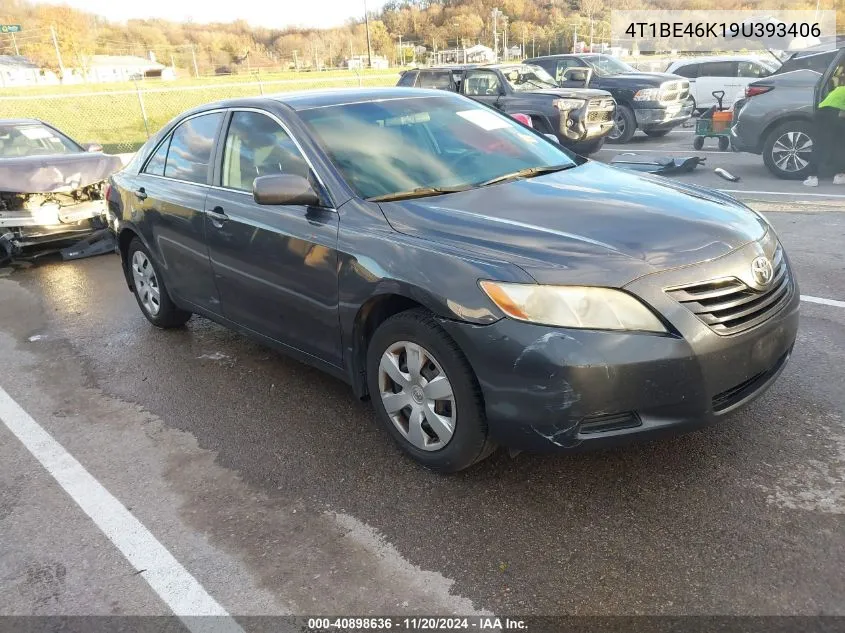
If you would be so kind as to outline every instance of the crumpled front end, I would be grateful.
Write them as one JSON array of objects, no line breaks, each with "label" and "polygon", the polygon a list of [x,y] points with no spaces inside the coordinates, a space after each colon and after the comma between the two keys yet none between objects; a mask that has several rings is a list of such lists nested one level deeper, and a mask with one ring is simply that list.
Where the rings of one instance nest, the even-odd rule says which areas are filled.
[{"label": "crumpled front end", "polygon": [[107,209],[104,192],[105,182],[99,182],[69,192],[37,193],[0,192],[0,261],[46,246],[58,246],[62,243],[82,239],[94,232],[107,226]]}]

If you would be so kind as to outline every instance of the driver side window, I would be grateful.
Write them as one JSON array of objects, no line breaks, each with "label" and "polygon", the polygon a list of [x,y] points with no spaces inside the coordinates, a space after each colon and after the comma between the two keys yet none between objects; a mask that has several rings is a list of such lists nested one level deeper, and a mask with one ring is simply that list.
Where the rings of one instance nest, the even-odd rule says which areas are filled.
[{"label": "driver side window", "polygon": [[222,187],[244,191],[252,191],[253,181],[259,176],[278,174],[288,174],[297,175],[307,178],[310,170],[307,163],[291,138],[277,122],[265,114],[249,111],[235,111],[227,133],[224,150],[222,176]]},{"label": "driver side window", "polygon": [[501,84],[498,77],[495,73],[488,71],[469,71],[466,76],[465,82],[465,94],[468,96],[496,96],[500,94],[501,90]]}]

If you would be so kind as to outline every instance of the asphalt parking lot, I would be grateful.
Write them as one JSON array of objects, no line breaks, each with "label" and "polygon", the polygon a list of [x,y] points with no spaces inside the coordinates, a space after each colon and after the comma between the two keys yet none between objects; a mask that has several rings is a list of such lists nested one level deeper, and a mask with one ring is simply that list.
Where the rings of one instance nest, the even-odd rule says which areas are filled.
[{"label": "asphalt parking lot", "polygon": [[[641,138],[624,147],[608,145],[597,157],[606,161],[619,152],[707,156],[707,167],[680,178],[734,192],[768,213],[791,257],[805,302],[796,350],[782,377],[766,395],[716,427],[656,443],[570,456],[497,454],[473,469],[448,478],[425,471],[404,457],[377,426],[368,404],[356,400],[346,385],[203,319],[195,318],[182,330],[158,331],[145,320],[124,283],[116,255],[64,263],[50,260],[0,269],[0,440],[0,615],[165,615],[172,611],[236,616],[301,614],[742,615],[845,615],[845,283],[845,187],[807,188],[769,177],[759,157],[691,150],[692,133],[681,129],[660,140]],[[720,165],[743,178],[729,184],[711,172]]]}]

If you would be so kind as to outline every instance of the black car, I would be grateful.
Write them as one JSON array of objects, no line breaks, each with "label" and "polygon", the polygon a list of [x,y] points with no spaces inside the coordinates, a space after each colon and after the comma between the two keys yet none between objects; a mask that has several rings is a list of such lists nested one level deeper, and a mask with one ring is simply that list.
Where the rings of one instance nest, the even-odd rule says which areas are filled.
[{"label": "black car", "polygon": [[106,209],[104,188],[107,178],[123,165],[118,157],[103,154],[99,145],[93,144],[83,146],[48,124],[34,119],[0,119],[0,265],[11,257],[37,249],[50,248],[79,240],[106,226]]},{"label": "black car", "polygon": [[554,135],[561,144],[582,155],[589,155],[599,150],[613,127],[615,103],[610,93],[603,90],[580,88],[559,88],[551,77],[540,67],[521,64],[496,64],[492,65],[473,65],[427,68],[405,71],[399,81],[398,86],[443,89],[457,92],[509,114],[519,113],[530,117],[532,126],[542,133]]},{"label": "black car", "polygon": [[689,96],[689,83],[687,79],[673,74],[641,72],[611,56],[599,54],[565,54],[535,58],[524,62],[541,66],[563,86],[584,86],[583,81],[569,81],[565,75],[567,69],[588,67],[593,71],[589,86],[609,91],[617,102],[614,130],[610,132],[608,140],[621,143],[629,142],[638,128],[653,138],[663,136],[689,119],[695,106]]},{"label": "black car", "polygon": [[788,360],[798,327],[799,292],[785,251],[767,220],[726,195],[695,186],[618,170],[574,155],[542,135],[485,106],[446,91],[393,88],[304,93],[227,101],[197,108],[175,119],[143,147],[129,166],[113,177],[109,196],[126,280],[147,320],[164,329],[181,326],[197,313],[277,348],[348,382],[359,397],[369,396],[386,430],[410,456],[434,470],[457,471],[485,458],[499,443],[525,450],[574,450],[691,428],[720,419],[769,388]]}]

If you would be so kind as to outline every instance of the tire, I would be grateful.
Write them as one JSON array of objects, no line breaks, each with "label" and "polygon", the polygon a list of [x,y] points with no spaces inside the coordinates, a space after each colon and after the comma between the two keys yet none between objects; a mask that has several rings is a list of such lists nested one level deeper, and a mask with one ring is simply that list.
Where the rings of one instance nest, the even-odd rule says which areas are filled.
[{"label": "tire", "polygon": [[699,151],[703,148],[704,142],[704,137],[702,136],[695,136],[693,140],[693,147],[694,149]]},{"label": "tire", "polygon": [[167,329],[183,326],[191,317],[193,313],[177,308],[170,297],[163,279],[148,250],[138,238],[133,238],[127,250],[127,259],[133,292],[144,316],[156,327]]},{"label": "tire", "polygon": [[[813,128],[809,122],[801,121],[789,121],[778,126],[768,134],[764,142],[762,154],[765,165],[773,175],[779,178],[789,180],[802,180],[810,174],[813,158]],[[790,156],[790,147],[801,150]],[[805,145],[809,140],[809,146]]]},{"label": "tire", "polygon": [[644,130],[644,133],[648,136],[652,138],[660,138],[664,137],[671,131],[669,128],[665,130],[647,130],[649,131]]},{"label": "tire", "polygon": [[[371,338],[367,355],[367,379],[370,397],[378,419],[402,450],[425,467],[441,473],[450,473],[462,470],[486,458],[495,450],[496,446],[489,438],[482,396],[475,375],[458,346],[437,323],[429,312],[422,309],[414,309],[393,316],[380,325]],[[423,360],[420,381],[415,381],[407,358],[418,353]],[[442,398],[430,399],[422,389],[442,377],[447,381],[440,384]]]},{"label": "tire", "polygon": [[724,136],[720,136],[718,140],[718,147],[720,151],[728,151],[730,147],[730,139]]},{"label": "tire", "polygon": [[608,134],[607,138],[610,142],[622,144],[629,142],[634,135],[637,128],[636,119],[633,112],[628,106],[618,104],[614,120],[615,125]]},{"label": "tire", "polygon": [[605,143],[606,137],[601,137],[597,139],[585,142],[574,144],[570,149],[580,155],[584,156],[588,156],[600,150]]}]

